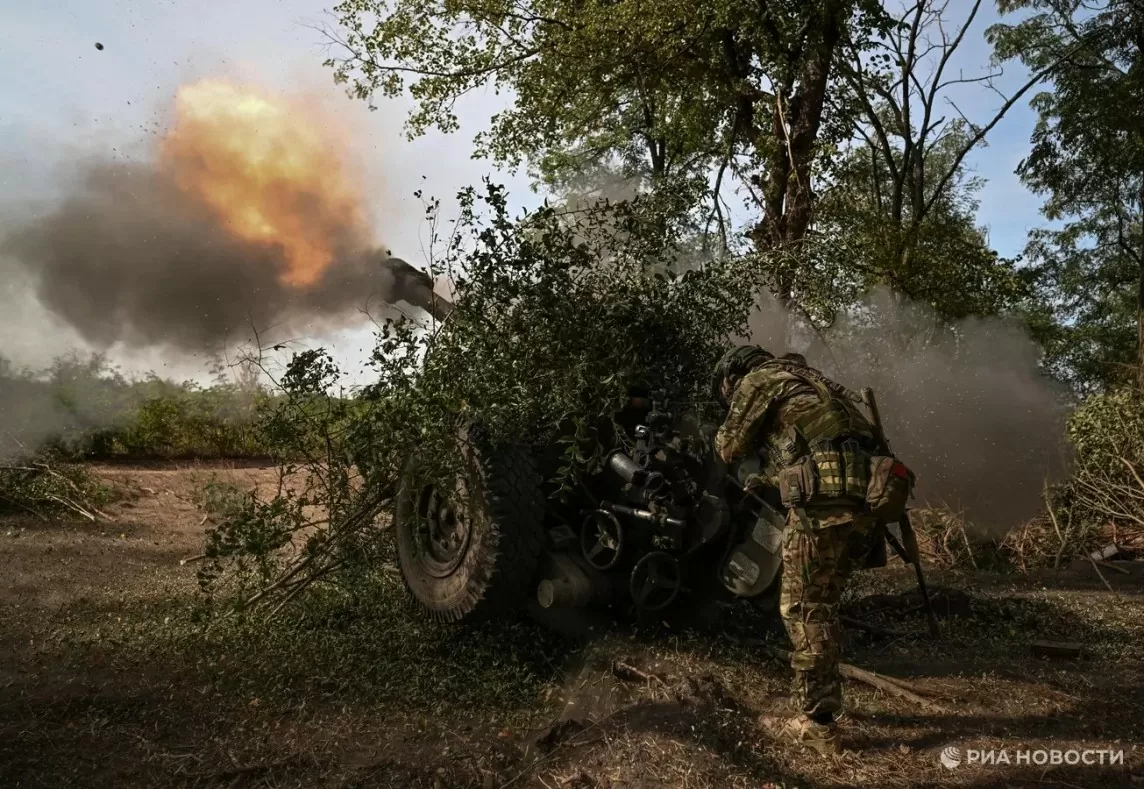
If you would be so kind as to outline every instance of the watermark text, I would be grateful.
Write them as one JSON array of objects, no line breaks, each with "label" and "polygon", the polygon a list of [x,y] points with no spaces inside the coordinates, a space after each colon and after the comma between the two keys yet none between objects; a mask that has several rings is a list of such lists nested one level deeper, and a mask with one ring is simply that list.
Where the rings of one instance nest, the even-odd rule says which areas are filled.
[{"label": "watermark text", "polygon": [[1070,766],[1115,766],[1124,764],[1124,749],[978,749],[968,748],[963,751],[955,747],[948,747],[942,750],[939,759],[942,765],[951,770],[955,769],[963,765],[970,766],[974,765],[989,766],[997,765]]}]

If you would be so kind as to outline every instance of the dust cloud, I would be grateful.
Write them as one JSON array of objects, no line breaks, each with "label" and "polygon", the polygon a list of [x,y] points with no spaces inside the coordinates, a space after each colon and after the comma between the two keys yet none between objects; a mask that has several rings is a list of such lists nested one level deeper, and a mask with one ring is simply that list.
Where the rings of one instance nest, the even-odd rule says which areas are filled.
[{"label": "dust cloud", "polygon": [[[843,316],[822,336],[795,331],[791,349],[805,353],[811,364],[850,388],[872,387],[876,393],[886,432],[894,450],[918,475],[917,503],[952,508],[982,533],[995,535],[1037,514],[1046,478],[1057,479],[1068,466],[1063,427],[1069,408],[1068,391],[1040,373],[1040,350],[1019,324],[996,318],[971,318],[943,326],[928,306],[905,301],[887,290],[877,290]],[[767,301],[752,315],[749,340],[781,353],[789,321],[776,303]]]}]

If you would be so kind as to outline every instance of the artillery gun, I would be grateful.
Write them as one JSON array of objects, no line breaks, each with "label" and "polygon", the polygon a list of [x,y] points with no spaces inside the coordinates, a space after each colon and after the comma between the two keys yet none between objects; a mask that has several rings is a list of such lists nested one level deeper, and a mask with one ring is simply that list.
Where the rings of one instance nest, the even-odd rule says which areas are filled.
[{"label": "artillery gun", "polygon": [[546,610],[597,608],[622,615],[665,617],[691,606],[742,598],[768,610],[776,607],[781,575],[781,541],[785,520],[776,504],[743,489],[715,457],[711,447],[716,426],[702,423],[692,412],[673,413],[663,393],[635,393],[591,452],[598,460],[569,485],[557,486],[560,448],[493,447],[483,442],[479,429],[467,429],[458,444],[461,473],[448,485],[430,482],[415,460],[408,468],[399,493],[394,520],[401,573],[413,597],[425,614],[441,621],[467,621],[495,616],[530,605]]},{"label": "artillery gun", "polygon": [[[401,574],[415,602],[426,615],[441,621],[464,622],[499,616],[528,606],[541,611],[602,608],[618,614],[664,618],[679,610],[742,598],[767,611],[777,608],[782,572],[781,544],[786,521],[780,501],[743,488],[738,478],[714,456],[714,427],[687,410],[673,411],[665,393],[632,392],[627,404],[580,454],[598,459],[570,476],[560,447],[579,441],[570,429],[565,441],[550,447],[492,446],[476,425],[459,432],[451,478],[443,480],[429,472],[426,458],[411,458],[399,488],[393,519]],[[405,299],[442,319],[453,306],[434,292],[429,276],[393,257],[384,263]],[[900,524],[902,539],[883,528],[861,567],[885,567],[887,537],[900,557],[915,565],[923,595],[925,590],[908,516]],[[865,390],[862,398],[885,444],[872,391]],[[927,606],[932,632],[937,624]]]}]

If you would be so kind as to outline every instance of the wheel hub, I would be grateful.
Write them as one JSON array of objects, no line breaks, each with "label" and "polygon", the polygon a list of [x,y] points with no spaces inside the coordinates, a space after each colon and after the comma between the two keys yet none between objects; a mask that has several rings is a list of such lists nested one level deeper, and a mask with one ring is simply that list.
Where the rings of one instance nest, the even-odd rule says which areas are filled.
[{"label": "wheel hub", "polygon": [[587,516],[581,528],[581,551],[587,562],[597,569],[603,571],[611,569],[619,562],[624,546],[624,530],[618,519],[611,513],[605,510],[595,510]]},{"label": "wheel hub", "polygon": [[471,531],[469,520],[463,508],[457,506],[434,485],[428,485],[423,488],[418,500],[418,529],[416,544],[420,547],[419,560],[429,574],[439,578],[446,577],[454,572],[464,559],[470,543]]}]

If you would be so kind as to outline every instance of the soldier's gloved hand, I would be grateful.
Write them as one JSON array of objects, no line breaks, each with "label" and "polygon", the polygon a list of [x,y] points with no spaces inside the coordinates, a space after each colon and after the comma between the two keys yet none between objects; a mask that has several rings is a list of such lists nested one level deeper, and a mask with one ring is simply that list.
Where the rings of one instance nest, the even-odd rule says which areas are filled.
[{"label": "soldier's gloved hand", "polygon": [[760,474],[755,473],[746,475],[742,482],[744,490],[758,494],[762,494],[761,493],[766,484],[766,478]]}]

